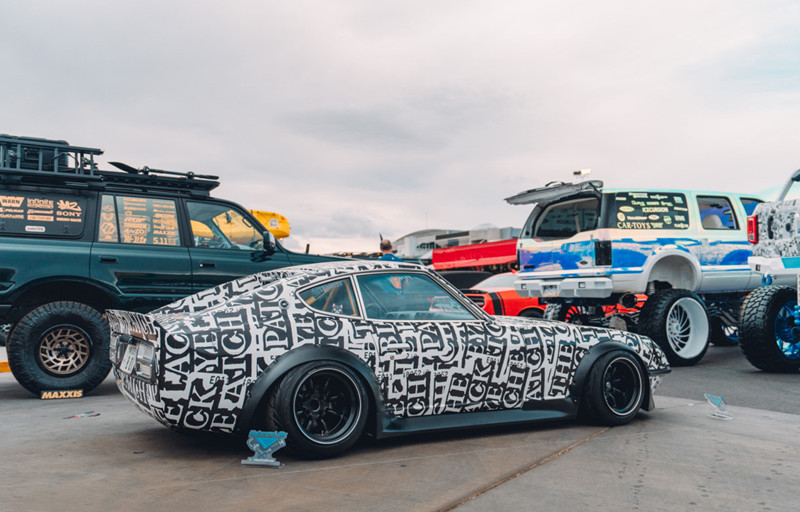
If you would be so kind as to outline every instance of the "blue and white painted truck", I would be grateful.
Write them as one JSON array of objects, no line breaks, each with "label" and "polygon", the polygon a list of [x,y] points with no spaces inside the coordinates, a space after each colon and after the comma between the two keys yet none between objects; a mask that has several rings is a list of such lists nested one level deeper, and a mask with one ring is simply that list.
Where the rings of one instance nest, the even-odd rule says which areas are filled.
[{"label": "blue and white painted truck", "polygon": [[702,359],[711,341],[718,344],[731,344],[737,342],[739,308],[747,292],[760,285],[761,277],[747,266],[752,246],[747,242],[746,218],[762,200],[751,194],[678,190],[605,189],[601,181],[594,180],[578,183],[555,183],[522,192],[506,199],[509,204],[534,205],[518,241],[519,272],[514,286],[520,295],[539,297],[548,303],[545,318],[626,329],[649,336],[662,346],[674,366],[693,365]]}]

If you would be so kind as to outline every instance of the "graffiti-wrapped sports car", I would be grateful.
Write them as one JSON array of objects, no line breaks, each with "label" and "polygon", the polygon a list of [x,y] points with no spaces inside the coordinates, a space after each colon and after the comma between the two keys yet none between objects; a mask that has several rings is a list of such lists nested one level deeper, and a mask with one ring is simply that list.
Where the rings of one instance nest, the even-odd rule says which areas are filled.
[{"label": "graffiti-wrapped sports car", "polygon": [[669,368],[664,352],[648,338],[627,332],[542,320],[489,316],[435,273],[409,263],[349,261],[292,267],[255,274],[218,286],[146,314],[114,310],[107,312],[112,334],[110,353],[120,390],[139,408],[167,426],[230,433],[246,433],[251,427],[287,431],[287,445],[303,457],[330,457],[347,450],[366,431],[378,438],[431,430],[582,416],[605,425],[625,424],[642,409],[653,409],[652,392]]}]

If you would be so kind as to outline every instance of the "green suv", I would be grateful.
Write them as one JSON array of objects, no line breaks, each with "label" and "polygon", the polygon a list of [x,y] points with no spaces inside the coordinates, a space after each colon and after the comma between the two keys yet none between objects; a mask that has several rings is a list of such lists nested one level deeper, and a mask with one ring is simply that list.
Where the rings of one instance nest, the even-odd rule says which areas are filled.
[{"label": "green suv", "polygon": [[35,395],[51,390],[92,390],[104,380],[111,367],[108,357],[109,331],[103,312],[110,308],[144,312],[244,275],[285,266],[327,261],[334,258],[290,252],[278,244],[273,237],[243,206],[211,197],[209,192],[219,185],[218,177],[134,167],[112,161],[119,170],[99,170],[95,161],[100,149],[71,146],[65,141],[0,135],[0,325],[5,337],[9,366],[16,379]]}]

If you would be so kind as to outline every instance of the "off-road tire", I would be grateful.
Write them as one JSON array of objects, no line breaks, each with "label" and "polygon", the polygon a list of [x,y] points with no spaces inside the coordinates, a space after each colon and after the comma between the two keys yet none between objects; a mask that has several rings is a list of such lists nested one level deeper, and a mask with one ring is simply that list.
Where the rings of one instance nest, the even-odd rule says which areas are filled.
[{"label": "off-road tire", "polygon": [[[350,368],[334,361],[314,361],[299,366],[289,371],[271,390],[267,403],[267,424],[270,430],[287,432],[287,448],[300,457],[314,459],[330,458],[341,454],[353,446],[361,436],[365,428],[369,406],[366,390],[358,375]],[[320,428],[330,429],[330,433],[320,432]]]},{"label": "off-road tire", "polygon": [[693,292],[681,289],[664,289],[651,294],[639,312],[639,333],[651,338],[663,349],[671,365],[676,366],[687,366],[694,365],[702,359],[709,347],[709,323],[707,310],[702,300]]},{"label": "off-road tire", "polygon": [[647,383],[646,373],[635,356],[625,350],[615,350],[602,355],[593,365],[587,378],[582,395],[580,417],[597,424],[612,426],[626,424],[637,415],[644,401]]},{"label": "off-road tire", "polygon": [[773,285],[756,289],[748,295],[743,304],[740,315],[740,346],[746,358],[753,366],[766,372],[781,373],[797,372],[800,367],[800,341],[793,330],[793,318],[791,311],[797,300],[796,290],[790,287]]},{"label": "off-road tire", "polygon": [[16,380],[25,388],[36,395],[49,390],[82,390],[85,394],[97,387],[109,373],[111,365],[108,355],[109,347],[109,329],[107,321],[97,310],[85,304],[69,301],[59,301],[45,304],[30,311],[17,322],[8,338],[7,351],[9,366]]}]

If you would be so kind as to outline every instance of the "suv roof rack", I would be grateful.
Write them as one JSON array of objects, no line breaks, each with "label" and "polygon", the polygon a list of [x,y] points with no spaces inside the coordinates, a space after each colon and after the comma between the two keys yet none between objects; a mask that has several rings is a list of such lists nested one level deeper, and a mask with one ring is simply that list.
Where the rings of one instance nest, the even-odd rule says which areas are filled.
[{"label": "suv roof rack", "polygon": [[92,176],[97,169],[94,159],[94,155],[100,155],[104,152],[100,149],[71,146],[64,140],[51,140],[39,138],[0,135],[0,171],[23,171]]},{"label": "suv roof rack", "polygon": [[198,195],[209,195],[210,191],[220,185],[217,176],[169,171],[144,167],[139,169],[120,162],[109,162],[122,171],[100,170],[94,160],[94,156],[104,154],[101,149],[74,146],[70,146],[66,141],[4,135],[0,135],[0,181],[12,181],[20,184],[43,185],[56,183],[60,186],[75,188],[140,190],[145,191],[165,191]]}]

